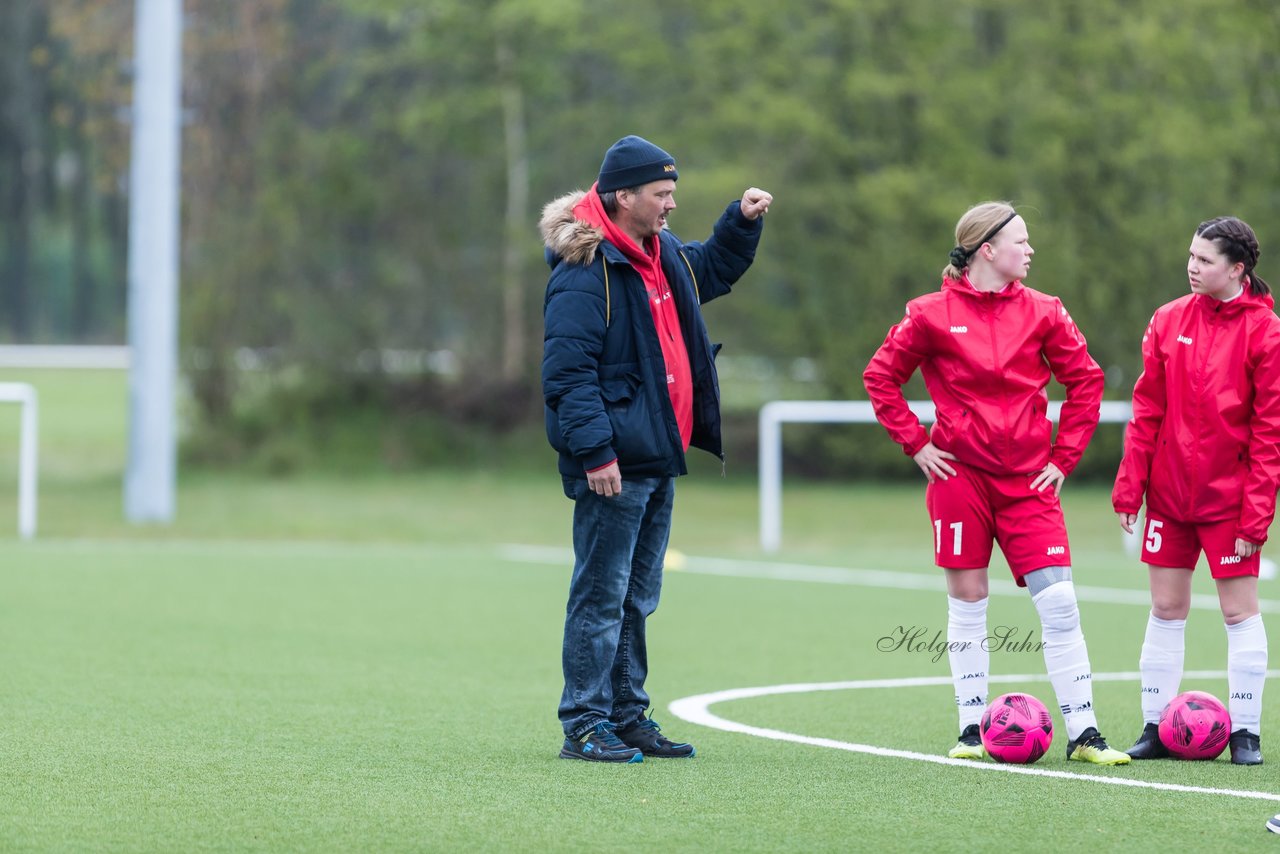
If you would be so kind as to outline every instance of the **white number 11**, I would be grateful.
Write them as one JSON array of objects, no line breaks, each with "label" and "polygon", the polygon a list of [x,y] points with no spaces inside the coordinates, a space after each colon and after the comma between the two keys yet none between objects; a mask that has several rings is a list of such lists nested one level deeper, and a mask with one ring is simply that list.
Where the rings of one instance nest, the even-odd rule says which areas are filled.
[{"label": "white number 11", "polygon": [[[962,551],[962,534],[963,522],[956,522],[949,525],[953,535],[952,554],[956,556],[960,555]],[[935,534],[935,553],[941,553],[942,547],[942,520],[934,520]]]}]

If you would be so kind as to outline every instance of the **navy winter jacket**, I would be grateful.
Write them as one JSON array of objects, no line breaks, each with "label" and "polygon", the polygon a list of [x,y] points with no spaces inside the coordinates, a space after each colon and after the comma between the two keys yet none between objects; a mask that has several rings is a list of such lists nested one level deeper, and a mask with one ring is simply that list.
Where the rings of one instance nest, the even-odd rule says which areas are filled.
[{"label": "navy winter jacket", "polygon": [[[601,231],[572,217],[572,210],[585,194],[578,190],[547,204],[540,224],[551,269],[544,306],[545,333],[542,378],[548,439],[560,455],[559,470],[565,478],[585,479],[586,472],[617,459],[623,478],[678,476],[687,473],[683,447],[667,387],[665,364],[642,279],[620,250],[604,239]],[[713,359],[720,346],[711,344],[699,305],[727,293],[752,262],[764,219],[746,220],[735,201],[729,205],[706,242],[683,243],[667,229],[660,234],[663,272],[675,298],[691,368],[694,395],[692,445],[723,458],[718,380]]]}]

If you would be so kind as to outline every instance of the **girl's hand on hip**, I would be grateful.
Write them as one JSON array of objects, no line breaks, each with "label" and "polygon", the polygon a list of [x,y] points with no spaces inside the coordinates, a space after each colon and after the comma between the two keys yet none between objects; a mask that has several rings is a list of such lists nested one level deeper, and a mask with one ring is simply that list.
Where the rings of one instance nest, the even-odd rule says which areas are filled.
[{"label": "girl's hand on hip", "polygon": [[1056,465],[1050,461],[1036,476],[1031,484],[1031,488],[1036,491],[1041,491],[1053,485],[1055,496],[1059,495],[1066,476]]},{"label": "girl's hand on hip", "polygon": [[912,457],[924,473],[929,483],[933,483],[936,480],[946,480],[951,476],[956,476],[956,470],[946,461],[957,459],[953,454],[936,448],[931,442],[929,442]]}]

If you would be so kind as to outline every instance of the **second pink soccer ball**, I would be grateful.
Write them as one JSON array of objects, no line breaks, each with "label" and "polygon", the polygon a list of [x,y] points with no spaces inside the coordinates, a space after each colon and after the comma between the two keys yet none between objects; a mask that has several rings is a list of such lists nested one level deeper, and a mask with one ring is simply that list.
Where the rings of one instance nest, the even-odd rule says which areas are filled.
[{"label": "second pink soccer ball", "polygon": [[1211,760],[1219,756],[1230,742],[1231,722],[1228,710],[1215,696],[1206,692],[1189,691],[1178,695],[1168,704],[1162,713],[1158,726],[1159,739],[1174,757],[1189,760]]}]

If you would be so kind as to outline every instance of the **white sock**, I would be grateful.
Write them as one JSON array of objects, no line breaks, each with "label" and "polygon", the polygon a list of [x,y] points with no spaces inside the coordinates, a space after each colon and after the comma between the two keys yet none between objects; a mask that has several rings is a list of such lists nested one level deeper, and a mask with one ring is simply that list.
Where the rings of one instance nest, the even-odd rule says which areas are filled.
[{"label": "white sock", "polygon": [[1140,701],[1144,723],[1158,723],[1165,706],[1177,695],[1184,666],[1186,620],[1163,620],[1150,614],[1140,657],[1141,689]]},{"label": "white sock", "polygon": [[1079,612],[1072,582],[1060,581],[1050,585],[1032,598],[1042,624],[1045,664],[1063,716],[1069,739],[1074,740],[1087,728],[1098,726],[1092,704],[1092,674],[1085,641],[1080,626]]},{"label": "white sock", "polygon": [[1233,731],[1243,729],[1260,736],[1260,718],[1263,690],[1268,660],[1267,638],[1261,615],[1257,614],[1234,625],[1226,625],[1228,648],[1228,685],[1230,694],[1229,709]]},{"label": "white sock", "polygon": [[984,642],[987,634],[986,614],[988,600],[985,598],[975,602],[968,602],[948,596],[948,655],[953,681],[961,731],[970,725],[978,724],[987,704],[989,676],[989,652]]}]

